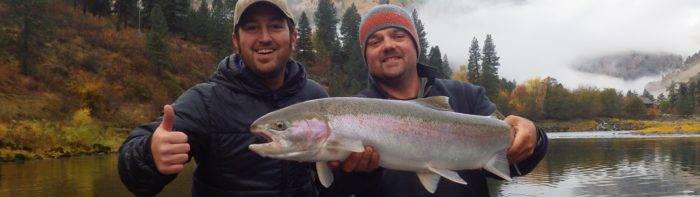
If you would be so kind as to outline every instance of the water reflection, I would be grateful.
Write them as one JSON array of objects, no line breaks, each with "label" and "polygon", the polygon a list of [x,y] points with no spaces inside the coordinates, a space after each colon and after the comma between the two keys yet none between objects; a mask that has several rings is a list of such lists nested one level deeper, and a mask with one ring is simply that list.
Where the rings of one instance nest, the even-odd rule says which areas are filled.
[{"label": "water reflection", "polygon": [[[40,160],[21,162],[0,163],[0,196],[120,196],[129,196],[133,195],[122,185],[117,172],[117,155],[103,155],[99,156],[76,157],[72,158]],[[189,195],[191,182],[192,166],[190,163],[183,174],[165,188],[161,194],[163,196],[181,196],[185,194]]]},{"label": "water reflection", "polygon": [[493,186],[501,185],[492,193],[499,193],[505,196],[525,195],[544,196],[592,196],[649,195],[653,196],[666,195],[700,195],[700,142],[700,138],[620,138],[554,139],[550,141],[550,150],[548,155],[532,173],[525,177],[521,177],[512,182],[491,182]]},{"label": "water reflection", "polygon": [[[502,196],[633,196],[700,195],[700,137],[669,138],[631,138],[623,137],[607,138],[603,137],[576,139],[555,136],[551,141],[548,155],[532,173],[524,177],[519,177],[510,182],[490,181],[492,194]],[[0,196],[131,196],[120,181],[117,172],[117,155],[112,155],[95,156],[31,161],[16,163],[0,163]],[[189,196],[191,186],[192,164],[173,182],[166,187],[160,196]]]}]

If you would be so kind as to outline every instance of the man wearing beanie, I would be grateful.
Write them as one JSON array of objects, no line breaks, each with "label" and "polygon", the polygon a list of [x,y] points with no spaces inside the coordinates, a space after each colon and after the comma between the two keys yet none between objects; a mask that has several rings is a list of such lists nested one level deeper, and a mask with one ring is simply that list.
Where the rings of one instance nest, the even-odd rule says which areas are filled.
[{"label": "man wearing beanie", "polygon": [[317,196],[318,192],[313,180],[314,170],[310,164],[264,158],[247,149],[250,143],[262,143],[262,138],[256,137],[248,130],[253,121],[267,113],[299,102],[328,96],[321,86],[308,78],[303,66],[290,58],[297,35],[292,15],[289,8],[284,0],[239,0],[236,5],[233,18],[234,24],[233,43],[238,53],[225,58],[219,63],[218,68],[207,82],[198,84],[185,92],[171,104],[164,107],[163,116],[150,123],[134,129],[120,148],[118,167],[121,180],[130,191],[139,196],[152,196],[158,193],[182,171],[185,165],[193,157],[196,162],[191,196]]},{"label": "man wearing beanie", "polygon": [[[417,57],[420,53],[417,32],[409,13],[396,5],[380,5],[369,10],[361,20],[359,40],[363,50],[364,58],[370,74],[370,82],[367,88],[360,92],[358,96],[374,98],[405,100],[434,96],[446,96],[450,98],[449,103],[455,112],[487,116],[497,113],[496,107],[487,97],[483,88],[472,84],[453,80],[436,79],[436,70],[429,66],[417,62]],[[483,170],[472,170],[458,171],[458,173],[468,184],[464,185],[442,178],[434,194],[429,193],[423,186],[414,172],[399,171],[380,168],[359,178],[357,174],[343,174],[339,177],[346,179],[353,179],[364,184],[374,184],[352,192],[357,195],[380,196],[489,196],[486,177],[497,177]],[[522,176],[533,170],[546,153],[547,143],[547,138],[544,132],[536,128],[532,122],[524,118],[516,116],[507,116],[504,121],[514,127],[514,139],[508,151],[508,156],[511,166],[511,176]]]}]

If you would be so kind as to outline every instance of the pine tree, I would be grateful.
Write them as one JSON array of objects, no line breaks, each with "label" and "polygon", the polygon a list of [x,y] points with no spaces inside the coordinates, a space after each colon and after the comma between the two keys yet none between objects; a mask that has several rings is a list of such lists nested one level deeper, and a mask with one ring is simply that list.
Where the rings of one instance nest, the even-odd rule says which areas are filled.
[{"label": "pine tree", "polygon": [[676,114],[681,115],[689,115],[693,113],[694,105],[694,96],[693,92],[687,83],[679,83],[678,86],[676,93],[677,93],[677,98],[676,102],[673,103]]},{"label": "pine tree", "polygon": [[443,65],[441,52],[438,46],[435,46],[430,48],[428,63],[431,67],[435,68],[438,74],[437,78],[445,78],[445,76],[443,76],[444,73],[442,65]]},{"label": "pine tree", "polygon": [[298,25],[298,34],[299,38],[297,39],[296,46],[295,59],[299,61],[306,66],[311,66],[311,63],[314,62],[314,58],[315,54],[311,40],[312,30],[309,23],[309,20],[305,12],[302,12]]},{"label": "pine tree", "polygon": [[323,56],[329,57],[332,63],[341,62],[342,59],[340,51],[340,43],[338,39],[337,30],[336,26],[338,22],[337,16],[337,12],[331,0],[319,0],[318,7],[314,14],[315,21],[316,27],[316,40],[319,41],[317,49],[319,54]]},{"label": "pine tree", "polygon": [[356,45],[352,45],[353,43],[357,43],[359,39],[359,24],[361,20],[361,16],[360,16],[354,2],[345,12],[342,18],[340,32],[342,37],[341,40],[343,45],[342,52],[343,57],[347,57],[350,55],[350,51],[353,50]]},{"label": "pine tree", "polygon": [[420,54],[418,58],[418,62],[423,63],[428,63],[428,48],[429,44],[426,38],[427,34],[424,29],[424,25],[423,25],[421,20],[418,18],[418,14],[416,9],[414,9],[412,13],[412,15],[413,21],[417,31],[420,46],[418,46],[420,49]]},{"label": "pine tree", "polygon": [[186,28],[184,23],[188,13],[191,8],[191,4],[190,0],[160,0],[159,4],[165,17],[168,26],[169,32],[180,33],[184,33],[184,29]]},{"label": "pine tree", "polygon": [[90,0],[92,1],[88,1],[89,5],[90,12],[95,16],[102,16],[100,17],[108,16],[112,13],[111,12],[112,1],[108,0]]},{"label": "pine tree", "polygon": [[472,83],[476,84],[480,84],[479,77],[480,79],[480,67],[479,62],[481,58],[480,50],[478,41],[476,37],[474,37],[472,41],[471,45],[469,49],[469,54],[467,68],[468,72],[467,73],[467,80]]},{"label": "pine tree", "polygon": [[231,41],[232,25],[233,25],[232,21],[227,17],[230,12],[224,5],[223,0],[213,0],[212,5],[213,9],[210,22],[209,34],[207,37],[209,38],[209,45],[213,47],[217,52],[217,56],[221,57],[229,55],[232,51],[231,46]]},{"label": "pine tree", "polygon": [[484,87],[489,98],[494,99],[498,95],[499,89],[498,83],[499,79],[498,74],[498,67],[500,66],[499,62],[499,58],[496,53],[495,46],[492,39],[490,33],[485,40],[484,47],[482,53],[483,57],[481,67],[481,71],[480,85]]},{"label": "pine tree", "polygon": [[45,0],[7,0],[9,16],[12,25],[17,27],[20,31],[17,40],[7,40],[8,43],[18,49],[13,53],[20,61],[21,74],[32,76],[36,75],[38,71],[36,66],[42,59],[41,55],[44,51],[44,44],[48,42],[55,27],[50,17],[46,15],[47,9],[49,5],[49,1]]},{"label": "pine tree", "polygon": [[211,22],[211,17],[207,1],[202,0],[200,5],[196,12],[191,14],[190,25],[192,29],[190,33],[192,37],[196,37],[196,40],[204,41],[209,40],[208,35],[209,30]]},{"label": "pine tree", "polygon": [[446,54],[443,54],[442,63],[443,63],[442,66],[443,75],[445,78],[446,79],[450,79],[453,73],[453,72],[449,64],[449,62]]},{"label": "pine tree", "polygon": [[342,52],[342,56],[344,60],[342,64],[342,68],[334,74],[345,76],[337,78],[345,79],[337,89],[338,95],[343,96],[348,96],[357,92],[366,86],[367,76],[366,66],[364,65],[361,48],[358,42],[359,38],[359,26],[361,21],[361,17],[354,3],[345,12],[342,18],[340,31],[341,31],[343,45]]},{"label": "pine tree", "polygon": [[169,55],[169,49],[166,40],[168,29],[166,21],[162,11],[161,10],[159,5],[155,5],[151,10],[150,17],[149,21],[151,21],[151,28],[149,32],[148,32],[146,44],[147,44],[147,53],[149,57],[150,62],[154,67],[154,72],[160,74],[164,74],[164,72],[169,71],[171,66],[171,63]]},{"label": "pine tree", "polygon": [[116,0],[114,5],[118,20],[117,25],[117,30],[119,30],[123,25],[123,27],[127,27],[129,23],[130,20],[135,17],[138,13],[138,8],[137,6],[138,0]]},{"label": "pine tree", "polygon": [[649,93],[646,89],[644,89],[642,97],[643,97],[647,98],[653,101],[654,100],[654,96]]},{"label": "pine tree", "polygon": [[230,15],[227,17],[232,18],[233,16],[233,11],[235,10],[235,6],[237,2],[237,0],[224,0],[224,4],[227,9],[229,10],[227,14]]}]

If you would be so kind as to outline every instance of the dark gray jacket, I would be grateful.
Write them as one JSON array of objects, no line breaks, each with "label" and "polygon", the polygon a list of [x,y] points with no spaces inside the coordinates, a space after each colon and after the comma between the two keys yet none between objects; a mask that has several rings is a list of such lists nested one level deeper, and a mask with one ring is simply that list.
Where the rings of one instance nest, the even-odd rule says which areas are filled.
[{"label": "dark gray jacket", "polygon": [[[355,185],[355,188],[336,188],[331,192],[323,193],[330,196],[353,194],[360,196],[395,196],[399,197],[420,196],[489,196],[489,192],[486,179],[487,176],[498,178],[484,170],[467,170],[457,172],[469,185],[463,185],[441,178],[435,194],[431,194],[425,190],[414,172],[391,170],[381,168],[371,173],[345,173],[339,170],[334,172],[339,184],[350,185]],[[450,97],[449,102],[455,112],[487,116],[495,112],[496,107],[485,94],[484,88],[467,83],[453,80],[435,79],[436,73],[434,68],[418,63],[418,73],[420,77],[426,80],[421,97],[440,96]],[[532,171],[545,156],[547,147],[547,138],[544,132],[538,129],[538,143],[531,157],[517,164],[520,173],[511,165],[511,176],[522,176]],[[388,95],[378,87],[374,80],[370,79],[369,87],[360,92],[357,96],[363,97],[387,99]]]},{"label": "dark gray jacket", "polygon": [[[312,179],[313,170],[309,164],[263,158],[248,149],[248,145],[260,140],[249,131],[249,127],[252,122],[266,113],[300,102],[313,99],[328,97],[327,93],[316,82],[309,80],[302,65],[294,61],[289,61],[286,66],[284,85],[278,91],[272,91],[261,83],[260,79],[243,66],[239,57],[231,56],[224,59],[219,65],[217,70],[208,82],[199,84],[186,91],[172,104],[176,114],[174,130],[185,132],[188,136],[188,142],[191,147],[190,156],[194,158],[197,164],[193,178],[192,196],[310,196],[318,194]],[[161,116],[156,121],[139,127],[133,130],[120,149],[118,168],[121,180],[130,191],[138,195],[154,195],[161,191],[164,186],[174,179],[177,175],[165,175],[158,173],[150,152],[150,137],[162,120]]]}]

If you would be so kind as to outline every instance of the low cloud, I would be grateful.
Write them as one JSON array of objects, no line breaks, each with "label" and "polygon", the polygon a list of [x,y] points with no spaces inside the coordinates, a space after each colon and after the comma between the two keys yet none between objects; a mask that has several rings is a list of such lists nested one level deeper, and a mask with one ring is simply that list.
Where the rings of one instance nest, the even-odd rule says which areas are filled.
[{"label": "low cloud", "polygon": [[501,76],[521,82],[530,78],[552,76],[571,89],[582,86],[612,87],[622,90],[634,90],[641,91],[647,82],[661,77],[647,77],[628,82],[615,78],[583,73],[573,70],[570,66],[580,59],[632,50],[646,52],[667,52],[681,55],[686,57],[700,50],[700,1],[696,0],[584,0],[572,1],[550,0],[431,0],[422,2],[416,5],[427,32],[430,46],[439,45],[442,51],[447,54],[453,69],[466,62],[470,43],[473,37],[477,37],[482,48],[486,34],[492,34],[500,60],[501,66],[499,72]]}]

